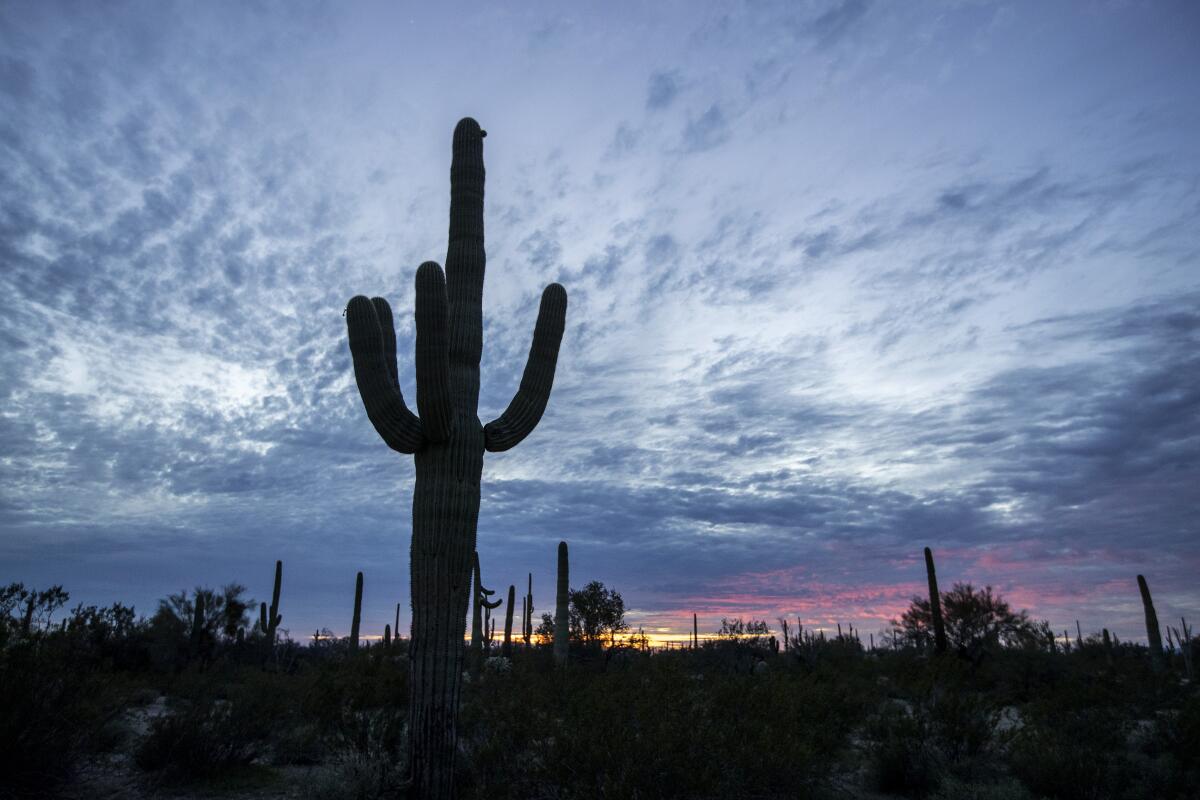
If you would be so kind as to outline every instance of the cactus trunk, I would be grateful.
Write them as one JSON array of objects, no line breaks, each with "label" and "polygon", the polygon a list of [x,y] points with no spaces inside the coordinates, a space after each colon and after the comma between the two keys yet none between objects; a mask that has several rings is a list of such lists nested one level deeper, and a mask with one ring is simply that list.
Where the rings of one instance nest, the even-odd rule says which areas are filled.
[{"label": "cactus trunk", "polygon": [[1144,576],[1138,574],[1137,581],[1144,608],[1147,637],[1147,641],[1152,665],[1155,671],[1160,671],[1163,667],[1163,653],[1162,642],[1159,625],[1150,592]]},{"label": "cactus trunk", "polygon": [[924,551],[927,573],[930,602],[930,610],[935,640],[935,648],[937,653],[944,653],[947,648],[947,643],[934,562],[931,548],[925,547]]},{"label": "cactus trunk", "polygon": [[275,640],[276,632],[282,618],[279,614],[279,607],[282,577],[282,560],[277,560],[275,568],[271,605],[268,610],[266,633],[269,642],[273,647]]},{"label": "cactus trunk", "polygon": [[357,650],[359,644],[359,640],[361,616],[361,606],[363,586],[363,573],[358,571],[356,579],[356,584],[353,615],[350,639],[350,646],[351,650]]},{"label": "cactus trunk", "polygon": [[568,659],[569,649],[568,639],[569,635],[569,615],[568,611],[569,597],[569,564],[567,543],[563,540],[558,547],[557,585],[556,598],[556,608],[553,651],[555,662],[560,665],[565,665]]},{"label": "cactus trunk", "polygon": [[524,604],[523,629],[523,637],[525,645],[529,646],[533,630],[532,619],[533,612],[532,583],[532,573],[528,573],[528,586]]},{"label": "cactus trunk", "polygon": [[502,654],[506,657],[511,657],[512,651],[511,639],[512,635],[513,617],[515,598],[515,585],[510,585],[507,604],[505,620],[504,636]]}]

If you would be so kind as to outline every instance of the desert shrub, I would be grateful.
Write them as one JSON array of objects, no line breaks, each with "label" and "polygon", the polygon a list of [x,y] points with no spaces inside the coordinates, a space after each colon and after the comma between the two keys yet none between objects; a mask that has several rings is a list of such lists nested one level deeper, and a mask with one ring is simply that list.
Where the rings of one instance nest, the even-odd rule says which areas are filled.
[{"label": "desert shrub", "polygon": [[864,732],[867,742],[869,783],[877,790],[912,797],[922,797],[937,787],[944,760],[933,742],[933,726],[928,715],[919,707],[912,709],[903,704],[892,702],[885,705],[880,712],[869,720]]},{"label": "desert shrub", "polygon": [[568,670],[537,676],[518,672],[469,684],[463,711],[465,797],[541,797],[552,789],[556,797],[803,797],[826,779],[839,752],[844,748],[858,706],[828,685],[799,679],[800,674],[779,672],[756,676],[720,672],[708,674],[685,671],[679,659],[635,661],[626,669],[597,673]]},{"label": "desert shrub", "polygon": [[1010,778],[995,782],[976,783],[963,781],[953,777],[946,777],[941,783],[939,789],[933,794],[929,796],[929,800],[1037,800],[1034,796],[1017,781]]},{"label": "desert shrub", "polygon": [[16,642],[0,650],[0,796],[43,796],[71,777],[80,756],[96,746],[106,744],[105,729],[119,710],[119,699],[111,689],[105,675],[83,665],[74,664],[64,656],[59,643],[40,637]]},{"label": "desert shrub", "polygon": [[186,684],[184,696],[175,698],[170,712],[152,721],[150,731],[137,750],[135,757],[137,765],[146,771],[159,771],[169,780],[186,781],[212,777],[229,768],[247,765],[267,752],[272,735],[285,718],[278,692],[265,691],[253,684],[229,687],[209,686],[198,680]]},{"label": "desert shrub", "polygon": [[304,786],[303,797],[307,800],[375,800],[397,796],[405,775],[405,767],[389,755],[348,754],[338,758],[331,764],[314,772]]}]

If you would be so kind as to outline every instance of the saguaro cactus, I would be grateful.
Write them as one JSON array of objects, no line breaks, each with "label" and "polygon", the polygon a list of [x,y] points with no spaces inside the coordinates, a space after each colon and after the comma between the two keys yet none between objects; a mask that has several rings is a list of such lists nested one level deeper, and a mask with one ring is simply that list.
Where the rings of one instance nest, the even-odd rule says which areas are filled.
[{"label": "saguaro cactus", "polygon": [[282,620],[282,616],[278,613],[282,578],[282,561],[276,560],[271,606],[268,608],[265,603],[260,604],[260,629],[266,637],[269,644],[273,646],[277,629]]},{"label": "saguaro cactus", "polygon": [[350,646],[351,650],[357,650],[359,643],[360,626],[361,618],[361,606],[363,587],[363,572],[357,572],[353,615],[350,639]]},{"label": "saguaro cactus", "polygon": [[1155,671],[1161,670],[1163,666],[1163,653],[1162,642],[1159,625],[1150,592],[1144,576],[1139,574],[1137,580],[1144,608],[1147,639],[1152,665]]},{"label": "saguaro cactus", "polygon": [[698,620],[697,615],[694,611],[693,616],[693,621],[692,644],[693,649],[698,649],[699,646],[698,641]]},{"label": "saguaro cactus", "polygon": [[931,548],[925,547],[924,552],[927,571],[931,616],[934,632],[936,653],[944,653],[947,648],[947,644],[934,562]]},{"label": "saguaro cactus", "polygon": [[526,646],[529,647],[533,629],[532,620],[534,611],[532,592],[532,573],[528,573],[528,586],[523,605],[523,639]]},{"label": "saguaro cactus", "polygon": [[[499,606],[502,601],[498,599],[494,601],[488,599],[496,591],[485,588],[482,583],[479,557],[476,551],[473,562],[474,588],[471,646],[472,652],[475,656],[479,655],[486,642],[490,641],[487,637],[487,627],[490,620],[490,610]],[[472,666],[477,668],[479,664],[475,662]]]},{"label": "saguaro cactus", "polygon": [[569,651],[569,614],[568,610],[569,598],[569,570],[568,547],[566,541],[561,541],[558,547],[556,607],[553,651],[555,662],[562,665],[567,662]]},{"label": "saguaro cactus", "polygon": [[484,188],[483,131],[473,118],[460,120],[453,135],[449,237],[445,275],[435,262],[422,263],[416,274],[416,329],[417,417],[406,407],[398,380],[392,312],[385,299],[355,296],[345,310],[356,380],[369,419],[389,447],[414,457],[416,467],[410,564],[412,608],[409,743],[413,795],[432,800],[451,796],[457,743],[457,718],[464,652],[463,637],[470,591],[471,557],[476,545],[483,453],[509,450],[531,433],[543,415],[551,390],[566,315],[567,295],[562,286],[551,283],[543,293],[530,353],[518,391],[503,415],[484,426],[478,420],[479,369],[482,347],[482,294],[485,266],[483,211]]},{"label": "saguaro cactus", "polygon": [[389,649],[392,642],[392,632],[390,624],[385,624],[385,628],[383,638],[383,645],[385,649]]},{"label": "saguaro cactus", "polygon": [[505,619],[504,636],[502,648],[502,654],[506,657],[511,657],[512,648],[511,641],[514,608],[515,602],[515,585],[510,585],[508,596]]}]

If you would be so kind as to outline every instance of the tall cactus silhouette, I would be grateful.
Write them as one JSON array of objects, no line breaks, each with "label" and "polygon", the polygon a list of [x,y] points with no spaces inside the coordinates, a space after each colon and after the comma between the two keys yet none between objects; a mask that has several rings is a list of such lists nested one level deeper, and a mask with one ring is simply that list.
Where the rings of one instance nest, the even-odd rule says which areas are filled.
[{"label": "tall cactus silhouette", "polygon": [[412,606],[409,740],[412,789],[421,798],[446,798],[452,796],[465,621],[470,593],[471,556],[475,549],[484,451],[501,452],[514,447],[535,429],[550,396],[566,316],[567,294],[561,285],[551,283],[543,292],[529,356],[519,388],[503,415],[483,426],[477,417],[482,345],[482,294],[485,266],[483,211],[484,188],[483,131],[475,120],[466,117],[456,125],[452,143],[450,222],[445,275],[435,262],[426,262],[417,270],[415,303],[417,402],[418,419],[405,404],[398,379],[392,311],[384,299],[355,296],[347,307],[346,316],[357,384],[370,421],[389,447],[414,457],[416,471],[410,565]]},{"label": "tall cactus silhouette", "polygon": [[350,639],[350,646],[351,650],[357,650],[359,644],[361,616],[361,607],[363,587],[363,572],[357,572],[353,615]]},{"label": "tall cactus silhouette", "polygon": [[[472,623],[471,650],[474,658],[479,655],[487,639],[487,625],[490,620],[490,610],[499,606],[502,601],[498,599],[493,601],[488,598],[496,591],[485,588],[482,583],[479,556],[475,551],[473,563],[473,581],[474,593]],[[480,665],[476,661],[472,666],[476,668]]]},{"label": "tall cactus silhouette", "polygon": [[269,609],[265,603],[260,604],[260,629],[266,637],[269,644],[273,646],[275,642],[276,631],[282,620],[282,616],[278,613],[280,597],[282,576],[282,562],[277,560],[276,564],[271,604]]},{"label": "tall cactus silhouette", "polygon": [[1144,576],[1139,574],[1137,580],[1143,604],[1147,634],[1147,640],[1152,666],[1156,672],[1162,669],[1164,658],[1159,624],[1149,589]]},{"label": "tall cactus silhouette", "polygon": [[528,573],[528,587],[527,592],[522,599],[522,618],[521,637],[525,645],[529,646],[532,633],[532,614],[533,610],[532,595],[532,573]]},{"label": "tall cactus silhouette", "polygon": [[512,650],[512,646],[511,642],[515,599],[515,585],[510,585],[508,596],[505,618],[504,636],[502,648],[502,655],[511,658]]},{"label": "tall cactus silhouette", "polygon": [[567,663],[569,651],[569,614],[568,610],[569,598],[569,568],[568,547],[566,541],[561,541],[558,548],[556,607],[553,650],[555,662],[561,665]]},{"label": "tall cactus silhouette", "polygon": [[934,631],[936,652],[943,653],[947,650],[947,643],[940,599],[933,556],[931,549],[925,546],[924,551],[929,590],[931,618]]}]

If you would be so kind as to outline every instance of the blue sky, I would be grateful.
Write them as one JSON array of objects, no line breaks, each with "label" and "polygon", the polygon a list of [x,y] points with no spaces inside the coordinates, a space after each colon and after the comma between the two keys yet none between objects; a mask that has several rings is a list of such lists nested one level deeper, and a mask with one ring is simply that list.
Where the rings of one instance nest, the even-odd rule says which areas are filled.
[{"label": "blue sky", "polygon": [[799,617],[815,628],[842,620],[874,632],[924,585],[922,546],[938,552],[940,580],[988,583],[1055,626],[1142,634],[1135,574],[1146,573],[1163,618],[1199,614],[1200,335],[1200,13],[1194,3],[844,3],[469,4],[222,4],[3,2],[0,10],[0,581],[64,584],[76,601],[133,603],[145,613],[168,591],[238,580],[260,599],[269,593],[274,559],[284,559],[283,625],[299,638],[320,626],[346,632],[356,570],[366,573],[364,628],[381,631],[399,601],[406,609],[412,465],[378,440],[356,396],[341,310],[352,294],[384,294],[396,308],[402,385],[412,397],[412,288],[416,265],[445,256],[450,132],[462,115],[486,127],[488,253],[480,416],[498,416],[518,384],[542,286],[560,280],[571,301],[550,409],[536,432],[513,451],[486,457],[479,535],[485,582],[499,590],[533,572],[538,610],[550,608],[556,542],[570,541],[574,583],[596,578],[623,592],[634,626],[677,631],[695,610],[709,630],[724,616]]}]

